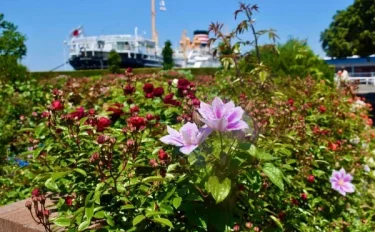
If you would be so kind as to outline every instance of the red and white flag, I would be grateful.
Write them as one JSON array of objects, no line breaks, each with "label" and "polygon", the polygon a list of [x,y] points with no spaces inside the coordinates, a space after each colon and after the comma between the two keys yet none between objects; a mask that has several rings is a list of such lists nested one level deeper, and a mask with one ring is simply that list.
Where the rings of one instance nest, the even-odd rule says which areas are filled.
[{"label": "red and white flag", "polygon": [[76,37],[78,37],[83,34],[83,27],[81,26],[77,28],[72,31],[70,36],[71,38]]}]

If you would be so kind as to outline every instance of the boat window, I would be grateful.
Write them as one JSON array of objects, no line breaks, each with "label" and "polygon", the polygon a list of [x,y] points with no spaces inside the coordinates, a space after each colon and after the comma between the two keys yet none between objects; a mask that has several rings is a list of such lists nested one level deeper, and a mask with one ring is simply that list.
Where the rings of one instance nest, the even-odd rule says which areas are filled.
[{"label": "boat window", "polygon": [[127,45],[127,42],[117,42],[117,49],[120,50],[125,50],[125,46]]},{"label": "boat window", "polygon": [[97,45],[99,49],[100,49],[104,48],[105,44],[105,41],[103,41],[99,40],[101,41],[97,41]]}]

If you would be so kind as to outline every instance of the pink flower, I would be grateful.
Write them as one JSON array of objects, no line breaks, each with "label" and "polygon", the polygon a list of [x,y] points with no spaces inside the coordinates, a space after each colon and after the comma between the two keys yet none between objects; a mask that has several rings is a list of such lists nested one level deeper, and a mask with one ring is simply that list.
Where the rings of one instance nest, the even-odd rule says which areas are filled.
[{"label": "pink flower", "polygon": [[169,134],[165,136],[160,139],[163,143],[181,147],[180,150],[183,154],[189,154],[199,146],[208,136],[212,131],[211,129],[206,126],[203,127],[199,129],[195,123],[192,123],[188,122],[177,131],[172,128],[168,126],[167,125],[167,129]]},{"label": "pink flower", "polygon": [[232,131],[245,129],[249,128],[246,122],[242,120],[243,115],[245,111],[240,107],[235,107],[234,103],[231,101],[225,104],[219,97],[215,97],[213,101],[211,106],[203,102],[200,103],[200,108],[198,110],[202,117],[202,121],[207,124],[208,127],[214,130],[221,131],[221,132],[228,131]]},{"label": "pink flower", "polygon": [[331,184],[333,189],[339,192],[341,195],[346,196],[346,193],[352,193],[355,191],[354,186],[351,182],[353,178],[352,175],[346,173],[346,171],[342,168],[338,171],[334,170],[330,179]]},{"label": "pink flower", "polygon": [[56,100],[54,100],[51,105],[53,110],[59,111],[64,109],[64,105],[60,102],[62,101]]}]

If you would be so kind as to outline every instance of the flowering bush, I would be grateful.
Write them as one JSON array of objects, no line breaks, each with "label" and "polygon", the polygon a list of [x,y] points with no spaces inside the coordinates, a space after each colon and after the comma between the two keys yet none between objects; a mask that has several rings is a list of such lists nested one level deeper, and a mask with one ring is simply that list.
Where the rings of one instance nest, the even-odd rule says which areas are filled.
[{"label": "flowering bush", "polygon": [[[292,79],[287,85],[277,80],[263,82],[252,76],[247,77],[248,81],[239,85],[224,85],[219,76],[214,80],[205,78],[200,81],[192,82],[182,78],[172,81],[156,78],[138,77],[128,73],[124,76],[89,79],[68,79],[61,90],[52,90],[46,107],[38,112],[44,122],[24,128],[22,133],[28,138],[22,147],[26,149],[20,156],[32,155],[28,165],[18,170],[18,176],[11,181],[19,184],[12,190],[18,192],[31,192],[21,184],[32,179],[35,187],[42,195],[48,192],[59,197],[55,203],[58,213],[58,217],[47,218],[54,224],[63,227],[82,230],[86,229],[160,231],[166,230],[209,231],[285,231],[325,229],[367,230],[375,228],[371,220],[373,200],[373,172],[371,168],[375,167],[372,154],[374,133],[367,112],[370,106],[351,94],[349,87],[337,90],[326,83],[309,79]],[[217,89],[209,89],[205,85],[208,81],[216,83]],[[41,212],[39,220],[45,220],[46,216]],[[223,96],[215,97],[220,91]],[[42,199],[35,198],[36,203]]]}]

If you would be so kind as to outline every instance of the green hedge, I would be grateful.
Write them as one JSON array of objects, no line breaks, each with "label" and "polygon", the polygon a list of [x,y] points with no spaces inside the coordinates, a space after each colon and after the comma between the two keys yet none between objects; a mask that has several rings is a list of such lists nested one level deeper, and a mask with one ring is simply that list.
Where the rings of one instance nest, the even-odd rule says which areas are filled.
[{"label": "green hedge", "polygon": [[[31,72],[31,77],[36,78],[51,78],[62,75],[66,75],[72,77],[85,77],[98,76],[105,75],[110,73],[108,69],[99,69],[95,70],[84,70],[70,71],[48,72]],[[218,68],[185,68],[183,69],[176,69],[179,70],[191,70],[192,74],[195,75],[214,75],[218,70]],[[136,68],[138,69],[133,69],[133,73],[136,74],[151,74],[156,73],[162,70],[161,68]],[[125,73],[125,69],[121,69],[121,73]]]}]

